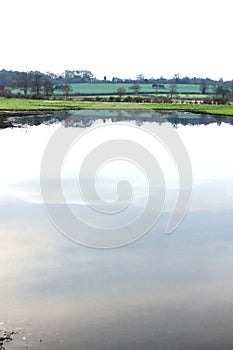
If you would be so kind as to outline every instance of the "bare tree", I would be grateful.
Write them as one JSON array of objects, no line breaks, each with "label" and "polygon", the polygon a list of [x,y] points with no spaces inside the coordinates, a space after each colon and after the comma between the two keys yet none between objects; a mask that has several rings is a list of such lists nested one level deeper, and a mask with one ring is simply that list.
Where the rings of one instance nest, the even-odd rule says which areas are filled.
[{"label": "bare tree", "polygon": [[177,94],[176,84],[170,84],[169,87],[170,97],[172,100],[173,96]]},{"label": "bare tree", "polygon": [[17,80],[16,78],[15,86],[23,90],[24,94],[27,95],[27,93],[30,87],[31,81],[31,73],[29,72],[19,72],[17,75]]},{"label": "bare tree", "polygon": [[1,84],[0,87],[0,96],[3,96],[4,95],[4,91],[5,89],[4,85]]},{"label": "bare tree", "polygon": [[124,94],[125,96],[126,91],[127,90],[123,87],[119,87],[117,90],[117,93],[121,98]]},{"label": "bare tree", "polygon": [[180,77],[179,73],[176,73],[173,78],[176,84],[177,82],[178,84],[178,82],[180,78]]},{"label": "bare tree", "polygon": [[221,96],[222,99],[226,98],[228,95],[228,98],[230,94],[230,90],[228,88],[221,85],[218,85],[216,88],[215,92],[216,96],[217,98],[217,96]]},{"label": "bare tree", "polygon": [[65,84],[63,87],[63,89],[62,89],[66,99],[67,99],[68,96],[71,91],[72,90],[70,85],[69,84]]},{"label": "bare tree", "polygon": [[202,94],[206,94],[206,88],[207,86],[206,81],[207,80],[203,79],[200,84],[200,90]]},{"label": "bare tree", "polygon": [[230,83],[231,95],[231,100],[233,100],[233,81],[232,79]]},{"label": "bare tree", "polygon": [[43,85],[42,75],[41,74],[36,72],[37,73],[32,73],[31,78],[31,88],[32,92],[36,93],[36,95],[39,95]]},{"label": "bare tree", "polygon": [[131,85],[130,88],[130,89],[134,91],[135,95],[136,94],[140,91],[141,88],[139,84],[135,83]]},{"label": "bare tree", "polygon": [[43,83],[44,95],[45,93],[46,97],[49,97],[49,95],[52,95],[54,91],[54,87],[52,81],[49,79],[45,79],[45,81]]},{"label": "bare tree", "polygon": [[143,83],[145,79],[144,75],[142,74],[138,74],[137,77],[137,81]]}]

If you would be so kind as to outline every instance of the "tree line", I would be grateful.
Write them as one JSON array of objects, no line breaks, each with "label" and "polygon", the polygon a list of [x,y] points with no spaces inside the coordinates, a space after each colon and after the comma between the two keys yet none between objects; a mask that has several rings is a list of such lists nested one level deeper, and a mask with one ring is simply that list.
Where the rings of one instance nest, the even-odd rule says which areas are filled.
[{"label": "tree line", "polygon": [[37,96],[44,94],[47,98],[54,93],[54,88],[52,80],[45,74],[38,72],[14,72],[10,71],[8,75],[6,70],[2,70],[4,71],[0,71],[0,95],[3,96],[10,97],[11,91],[10,89],[18,89],[22,90],[25,96],[30,92],[30,94],[34,94]]},{"label": "tree line", "polygon": [[22,72],[16,71],[8,71],[4,69],[0,71],[0,96],[10,97],[11,93],[11,89],[18,89],[22,90],[25,96],[29,94],[37,97],[41,95],[48,97],[52,95],[55,89],[60,89],[66,97],[68,96],[71,90],[70,83],[88,83],[96,80],[94,76],[91,72],[86,70],[74,71],[70,71],[66,70],[63,74],[60,75],[49,72],[45,73],[42,73],[38,71]]},{"label": "tree line", "polygon": [[[137,75],[136,79],[124,79],[117,77],[113,77],[109,80],[106,75],[101,79],[97,79],[91,71],[87,70],[66,70],[61,74],[57,74],[50,72],[42,73],[38,71],[24,72],[22,73],[29,74],[39,74],[44,79],[50,79],[54,84],[77,83],[86,83],[95,82],[99,83],[103,82],[112,83],[134,83],[136,82],[142,84],[194,84],[215,85],[217,84],[230,85],[232,81],[225,81],[221,78],[218,80],[214,80],[210,78],[192,77],[184,76],[186,77],[180,77],[179,73],[175,73],[173,77],[168,79],[161,76],[158,78],[153,78],[155,77],[148,78],[141,74]],[[0,84],[6,87],[11,87],[13,82],[18,79],[18,75],[23,72],[15,71],[10,71],[3,69],[0,72]]]},{"label": "tree line", "polygon": [[230,99],[233,100],[233,81],[223,81],[223,79],[215,80],[209,78],[185,77],[181,78],[177,72],[171,79],[166,79],[161,76],[160,78],[147,78],[142,74],[137,75],[136,79],[123,79],[115,77],[109,80],[104,75],[103,79],[96,79],[93,73],[87,70],[65,70],[65,72],[61,74],[55,74],[50,72],[44,73],[37,71],[24,72],[14,71],[9,71],[4,69],[0,71],[0,96],[11,97],[11,89],[19,89],[25,97],[28,95],[35,97],[45,96],[48,97],[54,94],[54,89],[61,90],[66,98],[71,92],[71,88],[70,84],[77,83],[121,83],[122,87],[118,88],[117,95],[121,97],[126,94],[126,90],[124,87],[124,83],[131,84],[130,88],[134,94],[138,94],[143,84],[152,84],[152,87],[155,88],[155,94],[161,90],[163,90],[165,85],[169,85],[169,92],[171,99],[177,95],[177,86],[180,84],[192,84],[199,85],[199,90],[201,94],[206,95],[208,92],[208,87],[212,86],[212,92],[216,97],[226,101]]}]

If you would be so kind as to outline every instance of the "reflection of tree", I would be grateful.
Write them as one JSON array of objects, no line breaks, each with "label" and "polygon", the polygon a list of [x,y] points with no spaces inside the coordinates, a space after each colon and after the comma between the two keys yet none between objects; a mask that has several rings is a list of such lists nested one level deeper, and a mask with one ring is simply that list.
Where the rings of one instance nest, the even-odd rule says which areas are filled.
[{"label": "reflection of tree", "polygon": [[131,116],[119,110],[114,116],[114,117],[109,114],[109,117],[98,115],[80,116],[82,115],[73,116],[66,121],[65,126],[68,127],[79,127],[84,128],[89,127],[97,120],[102,120],[103,123],[109,119],[113,123],[121,122],[134,121],[136,125],[141,126],[144,122],[157,123],[162,124],[166,122],[170,122],[176,129],[179,124],[184,126],[189,125],[208,125],[216,122],[219,126],[223,122],[233,125],[233,118],[211,116],[201,115],[190,115],[186,112],[187,117],[184,117],[183,113],[155,113],[155,115],[141,116],[137,113],[136,115],[132,114]]},{"label": "reflection of tree", "polygon": [[0,128],[33,126],[43,124],[50,125],[56,123],[62,123],[66,127],[72,127],[87,128],[91,126],[95,121],[99,120],[103,122],[110,120],[113,122],[129,122],[133,121],[136,125],[140,126],[146,122],[163,124],[163,123],[168,122],[172,124],[176,129],[180,123],[180,125],[208,125],[214,123],[218,125],[225,123],[233,126],[233,118],[231,117],[214,116],[199,114],[195,114],[180,112],[168,112],[164,113],[160,112],[150,112],[119,110],[115,111],[81,111],[75,112],[68,111],[46,112],[26,112],[20,115],[21,112],[15,115],[5,115],[4,113],[0,114]]},{"label": "reflection of tree", "polygon": [[3,129],[8,128],[13,126],[11,121],[8,121],[10,120],[6,117],[0,117],[0,129]]},{"label": "reflection of tree", "polygon": [[123,115],[121,110],[118,111],[117,120],[120,121],[123,119]]}]

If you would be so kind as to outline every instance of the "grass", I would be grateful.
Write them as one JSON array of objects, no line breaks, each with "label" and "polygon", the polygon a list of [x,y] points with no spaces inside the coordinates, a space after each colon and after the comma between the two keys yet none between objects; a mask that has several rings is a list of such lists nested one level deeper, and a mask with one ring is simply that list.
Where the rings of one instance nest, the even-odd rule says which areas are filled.
[{"label": "grass", "polygon": [[197,113],[201,113],[214,115],[218,115],[233,116],[233,105],[218,105],[196,104],[186,104],[160,103],[156,104],[150,103],[136,103],[114,102],[111,103],[107,102],[97,102],[75,101],[53,100],[41,100],[19,99],[14,99],[0,98],[0,110],[15,111],[26,111],[47,110],[45,111],[54,110],[70,110],[91,108],[92,109],[137,109],[167,110],[186,111]]},{"label": "grass", "polygon": [[78,109],[82,109],[90,107],[96,103],[91,102],[75,101],[53,100],[41,100],[19,99],[11,98],[13,99],[0,98],[0,110],[23,110],[21,111],[30,110],[63,110]]},{"label": "grass", "polygon": [[233,116],[233,105],[218,105],[198,104],[177,104],[163,103],[159,104],[142,104],[143,107],[155,110],[169,110],[186,111],[196,113],[201,113],[215,115]]}]

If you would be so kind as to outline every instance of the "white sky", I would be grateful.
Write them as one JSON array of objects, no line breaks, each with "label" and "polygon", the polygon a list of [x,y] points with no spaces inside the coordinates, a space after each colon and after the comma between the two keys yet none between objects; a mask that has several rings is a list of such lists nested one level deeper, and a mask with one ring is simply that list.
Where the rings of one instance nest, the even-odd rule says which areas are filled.
[{"label": "white sky", "polygon": [[0,23],[1,47],[0,69],[53,71],[58,74],[66,69],[75,70],[85,69],[91,70],[96,77],[101,78],[105,75],[109,78],[116,76],[124,78],[135,78],[137,74],[142,73],[148,78],[152,77],[171,77],[180,72],[180,76],[196,76],[229,79],[233,79],[232,18],[233,0],[198,0],[194,1],[182,0],[120,0],[116,1],[104,0],[42,0],[38,1],[30,0],[2,0],[1,5],[1,19]]}]

